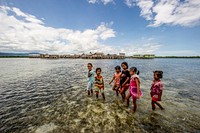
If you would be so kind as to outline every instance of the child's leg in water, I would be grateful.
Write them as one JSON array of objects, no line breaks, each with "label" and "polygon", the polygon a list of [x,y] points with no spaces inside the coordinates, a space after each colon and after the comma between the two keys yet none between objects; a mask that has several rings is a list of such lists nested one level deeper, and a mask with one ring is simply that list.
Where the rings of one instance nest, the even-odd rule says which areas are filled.
[{"label": "child's leg in water", "polygon": [[88,97],[90,94],[90,90],[86,90],[88,91]]},{"label": "child's leg in water", "polygon": [[129,100],[131,96],[131,95],[130,91],[126,97],[127,103],[126,102],[126,107],[129,107]]},{"label": "child's leg in water", "polygon": [[161,110],[163,110],[165,109],[161,106],[162,105],[157,102],[154,103],[159,106]]},{"label": "child's leg in water", "polygon": [[137,108],[137,102],[136,104],[137,99],[135,99],[137,98],[133,99],[133,104],[134,106],[132,110],[131,111],[131,112],[135,112]]},{"label": "child's leg in water", "polygon": [[119,87],[116,87],[116,94],[118,97],[119,91]]},{"label": "child's leg in water", "polygon": [[125,90],[122,94],[122,101],[125,102],[125,96],[126,98],[125,92]]},{"label": "child's leg in water", "polygon": [[91,96],[89,95],[94,93],[93,92],[92,88],[93,84],[90,82],[88,82],[87,88],[88,96]]},{"label": "child's leg in water", "polygon": [[96,90],[96,97],[98,100],[98,92]]},{"label": "child's leg in water", "polygon": [[117,87],[114,85],[113,84],[112,90],[117,90],[115,88]]},{"label": "child's leg in water", "polygon": [[125,100],[125,88],[124,87],[120,88],[123,90],[120,91],[122,98],[122,99],[123,104]]},{"label": "child's leg in water", "polygon": [[93,89],[91,89],[91,95],[93,95]]},{"label": "child's leg in water", "polygon": [[152,110],[155,110],[156,106],[155,107],[155,103],[152,99],[151,105],[152,103]]},{"label": "child's leg in water", "polygon": [[155,110],[156,107],[155,104],[160,107],[161,110],[163,110],[165,109],[161,106],[162,105],[157,102],[152,100],[152,110]]},{"label": "child's leg in water", "polygon": [[102,93],[102,96],[105,101],[105,96],[103,91]]},{"label": "child's leg in water", "polygon": [[120,93],[122,98],[122,102],[124,102],[124,98],[125,98],[123,93],[121,91]]}]

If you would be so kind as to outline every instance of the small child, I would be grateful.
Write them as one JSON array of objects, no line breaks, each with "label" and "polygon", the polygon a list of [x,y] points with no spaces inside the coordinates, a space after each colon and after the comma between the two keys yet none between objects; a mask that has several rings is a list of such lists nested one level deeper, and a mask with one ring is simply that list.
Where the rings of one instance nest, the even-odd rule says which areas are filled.
[{"label": "small child", "polygon": [[116,66],[115,68],[116,72],[115,72],[113,77],[109,84],[111,84],[114,80],[114,86],[113,84],[112,90],[115,90],[116,91],[116,95],[118,96],[118,92],[120,87],[120,81],[121,75],[122,75],[120,66]]},{"label": "small child", "polygon": [[152,103],[152,110],[155,110],[156,107],[155,104],[159,106],[161,110],[165,109],[157,102],[162,100],[161,99],[163,89],[163,85],[160,79],[162,78],[163,74],[163,72],[161,71],[154,71],[154,79],[152,83],[150,95],[151,95],[152,100],[151,105]]},{"label": "small child", "polygon": [[130,86],[129,88],[130,90],[126,98],[127,102],[127,108],[129,105],[129,98],[132,96],[134,107],[131,111],[131,112],[135,112],[137,108],[137,102],[136,104],[137,99],[139,99],[142,95],[142,91],[140,89],[140,83],[139,72],[136,67],[131,67],[129,72],[130,72],[131,77],[130,82]]},{"label": "small child", "polygon": [[92,89],[94,82],[94,71],[92,69],[93,66],[92,63],[88,63],[87,68],[88,66],[88,75],[87,73],[88,81],[87,88],[88,96],[90,96],[90,92],[92,96],[93,94],[93,90]]},{"label": "small child", "polygon": [[128,90],[130,81],[130,77],[131,77],[129,72],[128,69],[128,63],[127,62],[123,62],[122,61],[121,66],[123,69],[120,81],[120,93],[122,97],[122,102],[124,103],[126,96],[126,90]]},{"label": "small child", "polygon": [[96,70],[95,83],[95,87],[96,97],[98,100],[98,95],[100,91],[104,100],[105,100],[104,89],[104,84],[103,77],[101,75],[101,68],[97,68]]}]

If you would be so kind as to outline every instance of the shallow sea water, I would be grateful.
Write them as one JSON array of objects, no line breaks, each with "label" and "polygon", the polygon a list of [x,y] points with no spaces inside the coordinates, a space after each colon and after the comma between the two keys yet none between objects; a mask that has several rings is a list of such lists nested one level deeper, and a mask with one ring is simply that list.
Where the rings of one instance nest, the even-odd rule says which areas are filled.
[{"label": "shallow sea water", "polygon": [[[47,60],[45,59],[14,59],[0,59],[0,128],[0,133],[71,133],[76,132],[86,133],[90,132],[121,133],[129,133],[134,132],[138,133],[159,132],[157,133],[172,132],[200,132],[200,81],[200,59],[162,59],[142,60],[136,59],[114,60],[94,60],[72,59]],[[133,114],[129,112],[133,105],[126,109],[121,103],[121,97],[116,97],[115,92],[111,91],[111,86],[108,84],[112,77],[115,65],[120,65],[122,61],[127,61],[130,66],[135,66],[140,70],[141,86],[143,93],[143,97],[137,101],[138,107],[137,111]],[[87,75],[87,62],[93,63],[94,68],[101,67],[103,76],[105,81],[105,92],[106,100],[104,103],[101,97],[97,101],[94,95],[92,98],[87,96],[85,91],[87,82],[86,73]],[[153,70],[164,70],[163,80],[164,86],[164,90],[161,103],[165,109],[164,112],[158,108],[154,111],[151,110],[150,88],[153,77]]]}]

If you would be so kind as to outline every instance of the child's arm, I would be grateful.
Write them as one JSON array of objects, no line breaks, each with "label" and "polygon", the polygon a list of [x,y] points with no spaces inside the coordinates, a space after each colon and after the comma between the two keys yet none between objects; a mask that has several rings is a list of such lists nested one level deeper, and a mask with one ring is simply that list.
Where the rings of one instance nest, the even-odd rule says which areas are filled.
[{"label": "child's arm", "polygon": [[123,84],[121,85],[123,86],[127,84],[130,78],[131,77],[127,77],[127,78]]},{"label": "child's arm", "polygon": [[89,78],[92,74],[89,72],[92,70],[88,71],[88,76]]},{"label": "child's arm", "polygon": [[136,83],[137,87],[137,94],[139,98],[140,92],[140,83],[138,79],[139,78],[135,78]]},{"label": "child's arm", "polygon": [[158,99],[161,101],[162,94],[162,90],[161,90],[158,96]]},{"label": "child's arm", "polygon": [[159,85],[160,89],[160,92],[158,98],[161,102],[161,100],[163,89],[163,85],[161,81],[160,83],[160,87]]},{"label": "child's arm", "polygon": [[111,84],[115,78],[115,77],[114,75],[112,79],[109,83],[110,84]]}]

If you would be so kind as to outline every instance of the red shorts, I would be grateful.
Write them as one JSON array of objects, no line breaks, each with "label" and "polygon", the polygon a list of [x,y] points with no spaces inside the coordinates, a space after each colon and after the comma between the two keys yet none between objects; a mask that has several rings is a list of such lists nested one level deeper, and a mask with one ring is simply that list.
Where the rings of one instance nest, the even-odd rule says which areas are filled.
[{"label": "red shorts", "polygon": [[161,98],[160,100],[159,95],[153,95],[152,98],[153,101],[158,102],[156,101],[161,101]]},{"label": "red shorts", "polygon": [[120,88],[120,93],[122,93],[128,90],[129,88],[129,84],[128,84],[124,85],[124,86]]}]

